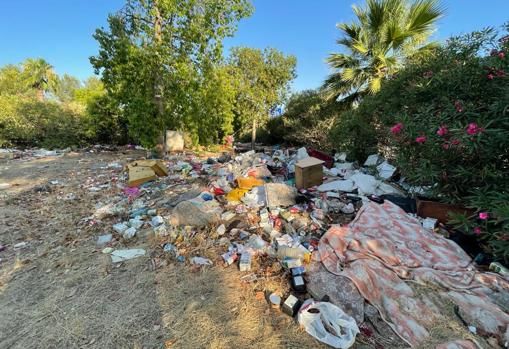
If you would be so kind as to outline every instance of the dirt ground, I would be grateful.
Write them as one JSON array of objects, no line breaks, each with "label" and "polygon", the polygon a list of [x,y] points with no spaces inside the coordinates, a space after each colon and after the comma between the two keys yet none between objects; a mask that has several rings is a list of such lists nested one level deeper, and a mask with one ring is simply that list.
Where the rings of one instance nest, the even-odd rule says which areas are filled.
[{"label": "dirt ground", "polygon": [[[319,348],[324,347],[308,335],[289,317],[270,307],[265,300],[255,299],[256,291],[267,291],[267,285],[239,283],[241,273],[233,267],[227,269],[221,266],[195,268],[174,263],[163,263],[156,257],[158,246],[149,239],[141,239],[128,243],[125,247],[145,248],[150,252],[147,256],[115,265],[96,245],[97,236],[108,232],[109,224],[89,227],[82,219],[93,214],[95,203],[109,191],[91,192],[82,187],[88,181],[100,179],[108,170],[103,166],[113,161],[123,163],[144,153],[97,152],[93,153],[68,153],[63,156],[28,160],[0,160],[0,183],[6,182],[12,185],[9,189],[0,191],[0,241],[6,248],[0,255],[0,348],[261,348]],[[70,192],[76,196],[75,200],[64,200]],[[27,246],[14,248],[14,244],[25,242]],[[55,180],[59,183],[49,187],[49,182]]]},{"label": "dirt ground", "polygon": [[[132,240],[115,239],[114,248],[144,248],[148,253],[143,257],[115,264],[96,242],[99,235],[111,233],[111,225],[119,220],[114,217],[92,225],[88,219],[96,209],[96,205],[119,193],[116,181],[121,172],[107,165],[116,162],[122,165],[147,155],[139,151],[97,151],[91,152],[68,153],[58,157],[0,160],[0,183],[10,183],[10,188],[0,190],[0,242],[5,248],[0,255],[0,348],[290,348],[322,348],[326,347],[305,332],[293,319],[270,306],[264,297],[274,291],[288,291],[288,280],[280,275],[249,283],[241,282],[242,273],[235,266],[223,267],[220,255],[225,250],[208,236],[191,247],[193,255],[200,255],[215,260],[214,267],[200,267],[171,260],[163,250],[161,242],[152,236],[139,234]],[[380,318],[378,326],[371,327],[372,333],[360,333],[353,348],[362,349],[400,348],[407,347]],[[457,321],[444,316],[444,322],[438,323],[433,333],[433,339],[421,348],[430,348],[452,336],[465,331]],[[110,185],[97,191],[91,191],[90,186]],[[175,200],[162,191],[162,200]]]}]

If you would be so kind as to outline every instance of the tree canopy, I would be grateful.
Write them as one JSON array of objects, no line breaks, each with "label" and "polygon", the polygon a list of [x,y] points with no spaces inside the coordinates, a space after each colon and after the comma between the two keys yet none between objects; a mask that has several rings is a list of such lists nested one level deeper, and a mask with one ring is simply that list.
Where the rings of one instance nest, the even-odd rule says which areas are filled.
[{"label": "tree canopy", "polygon": [[324,86],[328,97],[335,100],[340,99],[347,103],[355,101],[364,95],[378,92],[384,79],[388,76],[395,74],[402,65],[406,58],[421,50],[429,48],[431,44],[425,44],[434,30],[436,21],[443,15],[444,9],[437,0],[416,0],[412,2],[405,0],[366,0],[365,6],[352,6],[354,13],[358,19],[351,23],[341,23],[337,25],[343,36],[337,41],[348,53],[332,53],[327,60],[334,72],[326,79]]},{"label": "tree canopy", "polygon": [[289,94],[290,82],[295,78],[296,58],[291,55],[286,55],[272,47],[264,50],[244,47],[236,47],[231,50],[228,62],[230,74],[234,79],[236,92],[235,113],[235,125],[238,131],[245,130],[246,126],[251,124],[254,139],[257,123],[266,121],[269,117],[269,111],[274,107],[283,103]]},{"label": "tree canopy", "polygon": [[40,101],[44,99],[44,93],[51,90],[55,90],[58,84],[58,78],[51,65],[42,58],[33,59],[29,58],[23,62],[23,74],[22,72],[23,79],[27,87],[31,87],[37,89],[37,97]]},{"label": "tree canopy", "polygon": [[[251,14],[252,8],[248,0],[128,0],[126,6],[119,12],[109,16],[109,29],[99,28],[94,35],[100,46],[99,54],[90,59],[97,73],[101,74],[106,90],[123,109],[129,121],[131,135],[146,145],[153,145],[164,129],[169,128],[183,129],[189,132],[196,141],[218,138],[218,134],[207,134],[207,130],[215,130],[211,125],[216,125],[221,114],[225,119],[219,121],[220,129],[228,130],[231,125],[231,117],[214,109],[215,115],[206,115],[202,112],[197,112],[203,104],[201,98],[212,98],[217,91],[207,91],[203,89],[229,89],[223,81],[226,77],[219,67],[222,60],[222,39],[233,34],[240,19]],[[225,101],[216,101],[210,105],[220,106]]]}]

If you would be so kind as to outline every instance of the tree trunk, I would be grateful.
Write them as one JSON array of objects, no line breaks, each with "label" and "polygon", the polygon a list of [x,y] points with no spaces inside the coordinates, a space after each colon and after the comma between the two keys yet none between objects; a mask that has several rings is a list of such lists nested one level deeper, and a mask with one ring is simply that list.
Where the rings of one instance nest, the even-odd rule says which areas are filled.
[{"label": "tree trunk", "polygon": [[252,128],[251,143],[252,150],[255,150],[256,134],[257,122],[256,118],[253,118]]},{"label": "tree trunk", "polygon": [[[164,114],[163,91],[162,76],[157,66],[155,74],[155,99],[158,109],[159,116],[162,120]],[[155,16],[154,23],[154,36],[156,44],[159,45],[162,43],[162,19],[158,7],[157,1],[154,1]],[[160,62],[156,63],[160,65]]]},{"label": "tree trunk", "polygon": [[37,100],[41,102],[44,101],[44,90],[40,88],[37,88],[36,95]]},{"label": "tree trunk", "polygon": [[[165,146],[164,135],[165,131],[163,125],[164,127],[164,115],[163,86],[161,73],[158,66],[155,71],[154,78],[154,101],[157,107],[157,119],[156,123],[158,126],[160,132],[158,136],[156,149],[159,157],[162,157],[164,152],[166,151]],[[154,19],[154,40],[157,46],[162,43],[162,20],[157,1],[154,1],[155,18]],[[160,64],[158,61],[156,64]]]}]

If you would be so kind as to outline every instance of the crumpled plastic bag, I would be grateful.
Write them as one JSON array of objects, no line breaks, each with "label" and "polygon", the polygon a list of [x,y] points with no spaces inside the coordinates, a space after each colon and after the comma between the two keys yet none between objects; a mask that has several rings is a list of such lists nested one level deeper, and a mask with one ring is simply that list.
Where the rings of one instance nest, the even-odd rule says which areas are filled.
[{"label": "crumpled plastic bag", "polygon": [[356,335],[360,332],[354,319],[348,315],[344,313],[342,309],[328,302],[318,302],[310,299],[305,301],[298,313],[298,318],[299,324],[305,328],[306,332],[318,340],[335,348],[344,349],[350,348],[354,344]]},{"label": "crumpled plastic bag", "polygon": [[244,195],[244,196],[241,200],[245,205],[251,208],[255,208],[264,206],[265,204],[266,199],[265,190],[263,186],[258,186],[260,187],[255,187],[250,191]]},{"label": "crumpled plastic bag", "polygon": [[202,257],[196,256],[198,257],[193,257],[191,260],[191,264],[204,265],[212,266],[213,264],[213,262],[209,259]]}]

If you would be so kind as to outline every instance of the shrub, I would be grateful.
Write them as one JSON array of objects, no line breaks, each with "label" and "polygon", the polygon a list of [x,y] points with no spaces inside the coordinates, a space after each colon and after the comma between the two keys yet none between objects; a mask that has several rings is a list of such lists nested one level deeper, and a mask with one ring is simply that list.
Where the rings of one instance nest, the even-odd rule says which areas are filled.
[{"label": "shrub", "polygon": [[325,100],[320,90],[307,90],[292,95],[287,104],[285,112],[281,117],[277,117],[270,120],[267,125],[268,139],[270,142],[283,143],[316,148],[324,150],[331,150],[332,148],[327,135],[334,122],[339,110],[338,106]]},{"label": "shrub", "polygon": [[331,135],[339,145],[349,150],[362,161],[367,153],[361,149],[367,147],[369,152],[376,149],[383,151],[387,157],[392,157],[410,183],[429,186],[428,195],[446,202],[459,203],[475,210],[476,214],[471,217],[457,217],[453,222],[478,238],[486,248],[500,259],[509,260],[509,154],[509,46],[508,35],[498,40],[493,30],[487,29],[482,31],[450,39],[447,44],[427,54],[413,57],[401,71],[383,84],[381,92],[362,101],[357,109],[341,116]]},{"label": "shrub", "polygon": [[46,101],[42,102],[30,97],[6,95],[0,97],[0,146],[24,146],[65,147],[73,145],[80,145],[86,143],[86,136],[84,132],[85,126],[84,111],[81,105],[71,103],[67,104],[60,104],[56,102]]},{"label": "shrub", "polygon": [[103,144],[125,144],[129,142],[128,131],[128,123],[126,118],[114,100],[106,94],[105,94],[95,96],[87,101],[86,113],[87,115],[87,121],[85,131],[86,135],[89,140]]},{"label": "shrub", "polygon": [[328,134],[328,139],[335,149],[346,152],[350,160],[358,160],[362,163],[370,154],[377,153],[377,149],[380,138],[379,126],[375,124],[371,114],[364,112],[364,106],[358,110],[354,110],[346,111],[340,114],[331,128]]}]

